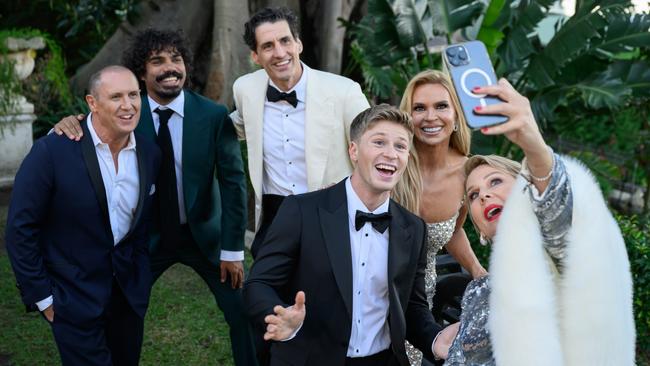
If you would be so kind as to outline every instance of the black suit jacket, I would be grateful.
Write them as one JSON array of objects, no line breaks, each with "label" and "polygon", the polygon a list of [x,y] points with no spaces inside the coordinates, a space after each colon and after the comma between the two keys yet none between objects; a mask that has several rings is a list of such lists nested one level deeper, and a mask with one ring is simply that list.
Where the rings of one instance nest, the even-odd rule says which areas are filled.
[{"label": "black suit jacket", "polygon": [[[297,291],[302,290],[306,293],[306,318],[296,337],[286,342],[275,342],[271,349],[272,364],[311,365],[344,365],[351,333],[352,313],[352,266],[345,180],[334,186],[320,191],[286,198],[270,228],[244,288],[244,299],[248,312],[256,326],[265,328],[264,317],[272,312],[274,305],[291,305]],[[389,323],[392,346],[396,364],[408,365],[404,344],[405,338],[431,356],[431,344],[440,327],[434,322],[427,303],[424,290],[424,273],[426,265],[425,237],[426,233],[423,221],[391,200],[389,208],[392,218],[389,228],[388,271]]]},{"label": "black suit jacket", "polygon": [[35,303],[53,294],[56,317],[78,324],[95,320],[103,316],[109,302],[114,278],[119,284],[125,296],[136,313],[143,318],[148,304],[151,281],[148,253],[148,228],[153,195],[152,187],[156,179],[160,160],[160,151],[156,145],[136,135],[136,149],[140,185],[138,203],[129,231],[121,241],[115,245],[109,219],[106,193],[91,136],[85,122],[81,124],[85,134],[79,143],[53,133],[37,140],[22,164],[16,176],[6,227],[6,245],[23,301],[29,310],[37,310]]}]

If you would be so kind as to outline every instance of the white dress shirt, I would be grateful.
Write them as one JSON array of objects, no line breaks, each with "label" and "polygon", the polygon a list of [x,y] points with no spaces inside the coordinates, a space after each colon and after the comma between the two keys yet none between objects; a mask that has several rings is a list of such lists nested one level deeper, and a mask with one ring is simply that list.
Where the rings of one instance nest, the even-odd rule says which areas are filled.
[{"label": "white dress shirt", "polygon": [[[263,194],[273,194],[285,196],[308,192],[305,152],[305,117],[306,85],[308,77],[308,68],[303,66],[303,72],[299,81],[289,92],[295,91],[299,103],[294,107],[286,101],[270,102],[266,99],[264,105],[263,130],[263,184],[262,188]],[[281,91],[270,79],[269,85]]]},{"label": "white dress shirt", "polygon": [[[140,184],[136,151],[136,141],[132,131],[127,144],[118,154],[118,167],[116,171],[112,154],[108,145],[102,141],[96,132],[92,122],[87,126],[94,145],[106,194],[109,218],[113,239],[115,245],[123,239],[130,229],[137,206]],[[53,303],[53,295],[36,303],[41,312]],[[88,120],[92,121],[92,113],[88,115]]]},{"label": "white dress shirt", "polygon": [[349,220],[349,228],[352,262],[352,287],[353,291],[352,308],[352,329],[347,351],[347,357],[363,357],[375,354],[389,348],[391,341],[387,319],[389,307],[387,270],[388,258],[389,228],[383,234],[375,230],[370,223],[366,222],[358,232],[355,227],[355,216],[357,210],[377,214],[388,212],[389,198],[373,211],[369,210],[355,192],[349,178],[345,181]]},{"label": "white dress shirt", "polygon": [[[181,92],[173,101],[166,105],[162,106],[155,101],[149,96],[147,96],[151,112],[155,130],[157,135],[160,125],[159,115],[153,111],[160,107],[161,110],[170,109],[174,112],[169,119],[168,123],[174,154],[177,189],[178,202],[180,223],[184,225],[187,221],[183,187],[182,158],[183,125],[184,111],[184,92]],[[221,250],[220,259],[224,261],[244,261],[244,251],[233,251]]]}]

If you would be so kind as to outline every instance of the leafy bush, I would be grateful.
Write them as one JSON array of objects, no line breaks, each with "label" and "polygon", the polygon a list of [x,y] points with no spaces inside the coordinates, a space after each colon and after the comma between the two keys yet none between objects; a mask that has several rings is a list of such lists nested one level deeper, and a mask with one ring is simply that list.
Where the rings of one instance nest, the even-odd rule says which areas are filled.
[{"label": "leafy bush", "polygon": [[650,215],[643,216],[618,216],[616,217],[624,237],[631,265],[634,289],[634,308],[637,333],[637,348],[645,353],[650,353],[650,240],[648,236],[650,232]]}]

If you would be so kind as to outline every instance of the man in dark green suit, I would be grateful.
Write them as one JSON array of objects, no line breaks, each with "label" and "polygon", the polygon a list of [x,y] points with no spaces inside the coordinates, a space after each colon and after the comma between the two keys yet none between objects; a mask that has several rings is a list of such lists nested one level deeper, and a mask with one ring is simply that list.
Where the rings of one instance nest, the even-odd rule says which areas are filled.
[{"label": "man in dark green suit", "polygon": [[[139,79],[143,93],[141,117],[136,132],[157,141],[162,151],[162,164],[157,188],[158,206],[154,215],[155,227],[151,242],[151,269],[154,281],[168,268],[176,263],[182,263],[194,269],[204,280],[212,292],[230,327],[232,350],[236,365],[256,365],[255,355],[250,325],[243,312],[241,289],[243,282],[244,236],[246,224],[246,193],[245,178],[239,145],[233,126],[225,107],[184,88],[191,65],[191,55],[180,32],[151,30],[137,33],[123,56],[123,65],[132,70]],[[55,133],[65,132],[69,136],[77,135],[68,118],[55,126]]]}]

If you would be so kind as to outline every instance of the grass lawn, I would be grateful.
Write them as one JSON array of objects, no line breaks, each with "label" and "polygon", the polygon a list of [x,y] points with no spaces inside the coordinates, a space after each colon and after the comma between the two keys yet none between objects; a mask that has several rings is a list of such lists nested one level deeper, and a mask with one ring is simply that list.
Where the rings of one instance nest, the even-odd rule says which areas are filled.
[{"label": "grass lawn", "polygon": [[[149,308],[145,322],[144,346],[142,350],[141,365],[233,365],[227,324],[217,306],[211,293],[200,277],[187,267],[180,265],[175,265],[158,280],[153,289]],[[26,313],[15,285],[15,279],[4,246],[0,246],[0,366],[11,365],[19,366],[46,365],[60,365],[59,356],[48,325],[38,313]],[[4,227],[6,220],[6,207],[0,207],[0,241],[4,240]]]}]

